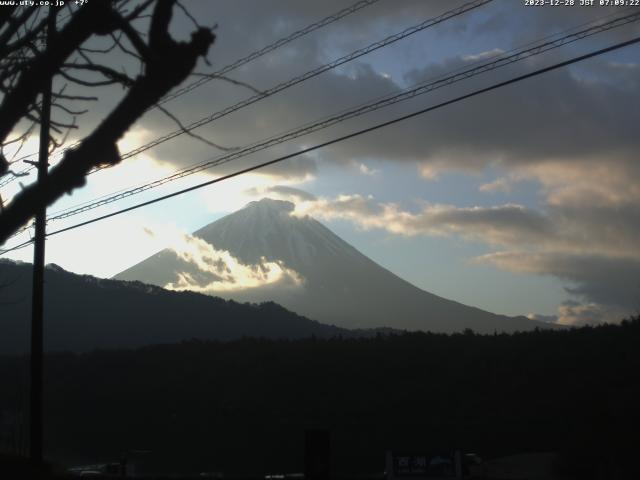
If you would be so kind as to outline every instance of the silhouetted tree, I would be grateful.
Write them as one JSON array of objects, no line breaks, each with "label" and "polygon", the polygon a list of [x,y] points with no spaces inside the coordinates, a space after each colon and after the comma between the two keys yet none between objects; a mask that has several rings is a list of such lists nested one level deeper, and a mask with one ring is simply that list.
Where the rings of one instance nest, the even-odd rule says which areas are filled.
[{"label": "silhouetted tree", "polygon": [[[77,9],[70,9],[64,21],[62,15],[66,10],[51,7],[47,14],[57,16],[62,26],[55,29],[51,44],[43,42],[48,20],[38,7],[0,7],[0,90],[2,97],[0,108],[0,176],[13,174],[10,164],[19,160],[5,158],[4,147],[11,143],[24,143],[40,121],[39,93],[52,78],[62,79],[68,83],[85,87],[96,87],[113,84],[120,84],[127,90],[120,102],[83,140],[66,151],[61,161],[51,169],[45,181],[25,188],[0,212],[0,244],[27,222],[39,208],[52,203],[61,196],[84,184],[86,174],[96,167],[117,164],[121,160],[116,143],[144,112],[191,74],[199,57],[205,57],[215,38],[210,28],[197,27],[188,42],[178,42],[168,32],[175,5],[186,11],[176,0],[113,1],[107,0],[92,0]],[[77,102],[98,100],[94,97],[75,95],[67,90],[66,85],[52,94],[56,112],[66,114],[67,120],[52,119],[53,136],[49,140],[51,151],[63,144],[69,131],[77,127],[74,117],[83,112],[71,106]],[[107,63],[111,51],[118,51],[139,60],[141,74],[133,77]],[[87,42],[98,37],[111,38],[111,46],[97,49],[87,46]],[[90,72],[100,79],[82,79],[82,72]],[[148,25],[146,33],[139,33],[139,20]]]},{"label": "silhouetted tree", "polygon": [[[303,432],[307,429],[330,429],[334,472],[382,472],[386,448],[418,453],[455,446],[488,458],[522,452],[558,452],[568,478],[592,479],[601,467],[619,468],[626,478],[640,478],[635,449],[639,423],[640,386],[637,380],[640,363],[640,318],[617,325],[496,335],[411,333],[364,338],[277,340],[246,338],[230,342],[193,341],[135,349],[99,350],[83,354],[59,353],[48,356],[48,446],[52,458],[69,458],[89,462],[99,458],[116,460],[125,450],[145,448],[158,471],[222,471],[232,473],[300,472],[304,465]],[[0,378],[6,378],[26,362],[26,357],[0,355]],[[16,404],[15,392],[0,396],[0,409]]]}]

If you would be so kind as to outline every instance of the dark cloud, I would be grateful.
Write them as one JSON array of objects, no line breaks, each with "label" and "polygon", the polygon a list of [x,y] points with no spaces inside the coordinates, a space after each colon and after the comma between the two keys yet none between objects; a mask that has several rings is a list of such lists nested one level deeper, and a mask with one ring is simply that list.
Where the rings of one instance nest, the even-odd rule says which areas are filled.
[{"label": "dark cloud", "polygon": [[[640,69],[601,62],[590,66],[592,79],[586,81],[570,70],[557,71],[519,85],[515,85],[325,149],[319,153],[323,161],[350,163],[375,159],[420,163],[426,173],[444,171],[451,168],[479,170],[489,164],[511,168],[552,161],[575,162],[606,159],[624,166],[633,164],[640,144],[634,128],[640,121],[640,110],[632,107],[630,100],[640,94]],[[346,106],[355,106],[401,89],[398,84],[369,65],[360,63],[346,71],[328,72],[317,78],[198,130],[199,134],[225,146],[240,146],[281,133],[310,121],[320,119]],[[314,144],[433,103],[469,89],[506,78],[504,73],[493,72],[478,80],[407,103],[398,105],[293,141],[285,146],[270,150],[272,157],[304,145]],[[210,147],[185,136],[178,140],[157,147],[152,154],[175,165],[189,164],[213,154]],[[207,102],[194,95],[172,106],[174,113],[185,118],[204,116],[222,105],[221,98],[236,100],[247,94],[226,84],[221,91],[230,93],[207,97]],[[410,73],[408,77],[412,82],[432,78],[457,68],[465,62],[457,58]],[[144,125],[154,130],[163,131],[171,128],[171,122],[151,114]],[[275,83],[266,78],[273,70],[256,71],[256,80],[268,85]],[[513,73],[520,73],[548,63],[532,61],[522,68],[512,69]]]},{"label": "dark cloud", "polygon": [[[498,164],[508,166],[562,159],[568,161],[580,161],[585,158],[605,158],[635,160],[640,141],[633,126],[640,123],[640,111],[629,103],[640,91],[640,70],[629,69],[625,76],[627,81],[616,85],[597,80],[585,82],[569,70],[556,71],[526,82],[483,95],[364,137],[359,141],[346,142],[332,149],[332,158],[376,158],[390,160],[405,160],[431,164],[441,169],[456,168],[480,169],[487,164]],[[457,59],[445,64],[411,73],[412,80],[432,78],[461,64]],[[487,85],[505,78],[503,74],[495,72],[484,77],[483,82],[471,82],[470,85]],[[379,120],[391,118],[404,112],[402,106],[372,116]],[[597,75],[606,78],[615,67],[600,64]],[[519,69],[519,74],[541,66],[543,62],[530,62],[526,68]],[[436,94],[434,104],[441,98]]]},{"label": "dark cloud", "polygon": [[[365,101],[376,95],[393,90],[396,86],[376,72],[366,61],[349,67],[340,74],[326,74],[215,122],[197,130],[198,134],[222,146],[233,147],[243,146],[319,118],[345,106]],[[363,46],[386,35],[388,30],[395,31],[463,3],[446,1],[423,2],[411,0],[399,5],[392,2],[382,1],[311,35],[301,39],[229,74],[261,90],[270,87],[321,64],[345,51]],[[192,2],[189,6],[201,23],[218,23],[217,40],[211,52],[212,70],[222,66],[349,4],[341,1],[301,3],[292,1],[267,2],[247,1],[244,5],[221,3],[212,8],[211,2]],[[220,81],[215,81],[164,106],[186,125],[254,94],[247,89]],[[184,135],[152,149],[152,154],[160,160],[180,167],[198,162],[218,154],[209,146]],[[178,127],[172,120],[157,110],[148,113],[138,126],[160,136]],[[173,30],[177,36],[194,28],[188,20],[176,13]],[[86,125],[92,125],[109,110],[102,105],[86,117]],[[314,138],[296,141],[286,149],[273,149],[275,155],[293,148]],[[117,91],[106,93],[109,99],[117,98]],[[113,61],[118,64],[121,56],[115,55]]]},{"label": "dark cloud", "polygon": [[[472,33],[479,35],[491,35],[500,34],[504,37],[512,39],[519,44],[525,44],[553,32],[561,32],[596,21],[605,21],[616,17],[633,13],[632,9],[613,8],[609,6],[599,6],[597,0],[593,6],[579,6],[562,8],[526,6],[524,2],[514,2],[507,0],[500,0],[494,3],[491,15],[488,15],[485,19],[474,24],[471,28]],[[614,36],[624,38],[625,34],[617,31]]]},{"label": "dark cloud", "polygon": [[[585,155],[623,156],[638,146],[633,127],[639,120],[637,109],[629,108],[629,99],[637,94],[640,74],[637,69],[611,66],[600,62],[592,69],[595,82],[586,82],[563,71],[465,103],[330,149],[323,157],[332,161],[360,160],[374,157],[387,160],[423,162],[445,168],[456,165],[475,169],[489,162],[518,163],[549,158],[579,158]],[[401,81],[383,77],[374,58],[362,57],[357,63],[305,83],[200,129],[196,132],[225,147],[241,146],[399,89]],[[390,33],[459,5],[465,2],[408,0],[400,3],[383,0],[239,69],[230,75],[263,90],[354,48],[361,47]],[[211,71],[350,4],[340,0],[314,2],[246,0],[239,2],[192,1],[188,7],[202,24],[218,24],[217,39],[210,56],[212,66],[201,65],[200,69]],[[451,32],[445,28],[449,23],[503,39],[505,50],[523,30],[514,26],[520,22],[531,31],[546,28],[545,33],[601,15],[605,10],[580,8],[555,9],[551,8],[526,9],[518,2],[494,2],[460,19],[437,27],[439,36]],[[186,124],[251,95],[248,89],[215,81],[165,106]],[[150,151],[161,160],[179,167],[192,164],[220,153],[207,145],[184,135]],[[370,116],[366,120],[346,123],[325,133],[295,141],[287,148],[272,150],[276,155],[305,143],[313,143],[405,112],[421,104],[413,101]],[[471,49],[449,59],[405,72],[407,82],[423,80],[461,66],[463,57],[480,53]],[[101,101],[82,120],[81,135],[97,123],[122,95],[118,88],[104,89]],[[138,126],[159,135],[178,128],[175,123],[157,110],[146,114]],[[172,30],[177,37],[188,34],[194,27],[177,9]],[[111,61],[135,74],[136,63],[123,54],[115,54]],[[396,55],[403,51],[400,46],[380,52]],[[615,76],[617,81],[604,84],[600,79]],[[499,78],[497,74],[487,76],[487,81]]]},{"label": "dark cloud", "polygon": [[583,255],[564,252],[521,252],[509,251],[485,255],[480,260],[511,271],[555,276],[573,284],[566,288],[568,292],[592,302],[624,308],[631,312],[640,306],[640,259],[624,257],[615,257],[592,254]]},{"label": "dark cloud", "polygon": [[[281,179],[294,180],[302,182],[317,172],[317,166],[314,158],[307,156],[302,156],[289,159],[284,161],[256,171],[259,174],[275,178],[273,180]],[[272,159],[273,155],[267,158]]]}]

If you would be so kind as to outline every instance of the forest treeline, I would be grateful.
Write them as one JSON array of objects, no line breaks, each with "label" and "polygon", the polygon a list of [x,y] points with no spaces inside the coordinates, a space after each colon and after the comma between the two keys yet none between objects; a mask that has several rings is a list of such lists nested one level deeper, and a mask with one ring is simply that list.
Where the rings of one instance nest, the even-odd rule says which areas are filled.
[{"label": "forest treeline", "polygon": [[[48,457],[70,464],[116,461],[126,454],[148,468],[184,472],[215,471],[239,473],[300,472],[303,468],[304,429],[329,428],[334,472],[383,472],[385,449],[416,452],[455,447],[489,458],[519,452],[560,452],[566,467],[585,480],[605,464],[614,464],[625,471],[633,471],[639,427],[640,317],[615,325],[492,335],[411,333],[370,338],[281,340],[247,338],[230,342],[188,342],[126,350],[99,350],[83,354],[59,353],[46,356],[46,448]],[[24,406],[24,391],[20,388],[27,371],[27,358],[22,356],[0,356],[0,371],[3,387],[0,408],[8,412]]]}]

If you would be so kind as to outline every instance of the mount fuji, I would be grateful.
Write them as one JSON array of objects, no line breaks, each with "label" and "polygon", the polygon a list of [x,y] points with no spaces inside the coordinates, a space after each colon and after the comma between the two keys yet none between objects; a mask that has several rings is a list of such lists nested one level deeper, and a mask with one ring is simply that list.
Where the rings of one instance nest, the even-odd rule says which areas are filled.
[{"label": "mount fuji", "polygon": [[[174,249],[165,249],[113,277],[119,280],[136,280],[163,287],[194,290],[239,301],[257,302],[274,301],[295,312],[323,323],[351,329],[387,327],[401,329],[451,333],[469,328],[481,333],[524,331],[552,326],[523,317],[509,317],[495,314],[443,298],[418,288],[374,262],[311,217],[301,217],[290,215],[295,206],[289,202],[265,198],[255,202],[196,231],[189,239],[197,244],[190,254]],[[276,281],[267,281],[244,288],[224,260],[235,260],[247,271],[264,280],[275,270],[281,274]]]}]

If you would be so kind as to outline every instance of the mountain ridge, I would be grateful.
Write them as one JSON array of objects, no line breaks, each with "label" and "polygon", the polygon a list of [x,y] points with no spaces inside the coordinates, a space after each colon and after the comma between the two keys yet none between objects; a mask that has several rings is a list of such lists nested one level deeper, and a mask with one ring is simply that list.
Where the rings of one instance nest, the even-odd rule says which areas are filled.
[{"label": "mountain ridge", "polygon": [[[358,335],[334,326],[322,324],[291,312],[273,302],[258,304],[245,304],[193,292],[175,292],[142,283],[99,278],[71,273],[54,264],[49,264],[45,269],[45,351],[87,351],[99,348],[128,348],[156,344],[172,343],[194,339],[227,341],[248,337],[295,339],[315,336],[321,338]],[[19,354],[29,351],[29,338],[32,264],[0,259],[0,283],[4,286],[0,291],[0,354]]]}]

